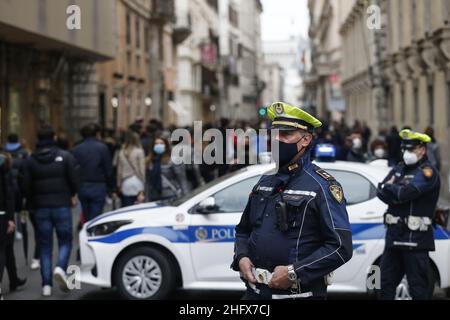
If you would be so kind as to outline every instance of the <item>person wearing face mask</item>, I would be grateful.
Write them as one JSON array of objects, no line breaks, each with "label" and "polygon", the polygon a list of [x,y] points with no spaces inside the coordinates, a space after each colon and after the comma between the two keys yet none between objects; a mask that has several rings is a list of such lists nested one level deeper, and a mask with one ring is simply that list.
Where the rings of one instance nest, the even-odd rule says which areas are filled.
[{"label": "person wearing face mask", "polygon": [[400,132],[402,143],[403,161],[393,168],[386,178],[379,184],[377,192],[378,197],[389,206],[385,215],[386,234],[385,249],[381,261],[381,282],[380,299],[394,300],[397,286],[406,274],[408,282],[410,294],[414,300],[423,300],[431,298],[434,288],[434,283],[429,278],[430,263],[429,258],[429,251],[435,251],[433,220],[440,189],[440,179],[437,169],[432,165],[427,156],[427,144],[432,140],[428,135],[415,132],[407,129]]},{"label": "person wearing face mask", "polygon": [[263,176],[253,189],[239,224],[236,229],[234,257],[231,268],[239,272],[247,287],[244,299],[251,300],[292,299],[325,299],[332,272],[348,261],[352,256],[352,238],[345,198],[341,185],[330,174],[313,164],[310,158],[314,129],[321,127],[322,123],[317,119],[301,109],[282,102],[278,102],[271,105],[268,111],[278,144],[272,151],[277,153],[274,157],[277,164],[277,172],[271,175]]},{"label": "person wearing face mask", "polygon": [[347,155],[347,161],[355,162],[359,162],[363,163],[367,161],[366,160],[363,151],[363,141],[362,137],[360,133],[354,133],[350,136],[351,142],[351,147]]},{"label": "person wearing face mask", "polygon": [[387,146],[385,142],[379,139],[376,139],[371,143],[370,148],[370,160],[374,161],[375,160],[387,159]]},{"label": "person wearing face mask", "polygon": [[182,163],[180,164],[175,164],[171,159],[171,149],[168,140],[161,137],[159,137],[154,140],[152,150],[147,158],[147,175],[146,196],[149,201],[165,200],[176,199],[186,194],[189,189],[189,185],[186,174],[186,165]]}]

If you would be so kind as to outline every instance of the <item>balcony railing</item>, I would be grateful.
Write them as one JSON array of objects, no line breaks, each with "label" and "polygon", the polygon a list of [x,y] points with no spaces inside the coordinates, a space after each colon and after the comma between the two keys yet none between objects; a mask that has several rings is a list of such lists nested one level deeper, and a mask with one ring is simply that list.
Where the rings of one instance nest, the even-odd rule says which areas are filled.
[{"label": "balcony railing", "polygon": [[176,18],[176,22],[174,23],[173,32],[173,38],[175,43],[178,44],[182,43],[185,40],[189,37],[192,32],[192,21],[191,16],[189,12],[182,12],[182,14],[178,13]]},{"label": "balcony railing", "polygon": [[152,16],[151,14],[152,19],[163,23],[170,22],[170,21],[174,22],[175,20],[175,7],[174,0],[152,0]]}]

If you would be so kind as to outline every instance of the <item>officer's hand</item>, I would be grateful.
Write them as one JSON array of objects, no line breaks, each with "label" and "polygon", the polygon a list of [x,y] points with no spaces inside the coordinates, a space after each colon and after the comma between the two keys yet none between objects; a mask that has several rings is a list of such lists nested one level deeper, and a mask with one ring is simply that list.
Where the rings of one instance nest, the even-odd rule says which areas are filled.
[{"label": "officer's hand", "polygon": [[239,267],[243,277],[244,277],[244,279],[253,284],[256,284],[256,280],[252,272],[252,268],[254,268],[254,266],[250,259],[248,257],[244,257],[240,259],[239,263]]},{"label": "officer's hand", "polygon": [[393,184],[395,180],[395,176],[393,176],[390,180],[385,183],[386,184]]},{"label": "officer's hand", "polygon": [[268,288],[286,290],[292,287],[292,283],[288,278],[288,267],[286,266],[280,266],[276,267],[273,273],[272,278],[268,285],[270,287]]}]

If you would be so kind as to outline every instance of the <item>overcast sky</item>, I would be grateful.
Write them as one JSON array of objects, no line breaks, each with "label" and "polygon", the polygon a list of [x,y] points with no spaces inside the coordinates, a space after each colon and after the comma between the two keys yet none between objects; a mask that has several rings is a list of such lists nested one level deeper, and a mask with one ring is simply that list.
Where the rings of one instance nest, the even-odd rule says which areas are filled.
[{"label": "overcast sky", "polygon": [[292,35],[301,35],[307,39],[307,35],[309,23],[309,15],[307,7],[307,0],[262,0],[264,11],[262,17],[262,37],[264,41],[283,40],[287,39]]}]

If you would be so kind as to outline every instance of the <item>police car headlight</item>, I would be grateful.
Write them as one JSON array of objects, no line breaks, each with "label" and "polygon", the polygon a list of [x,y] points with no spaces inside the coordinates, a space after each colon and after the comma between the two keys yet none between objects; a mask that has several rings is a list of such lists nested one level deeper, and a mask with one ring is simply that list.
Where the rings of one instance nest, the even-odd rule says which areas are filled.
[{"label": "police car headlight", "polygon": [[113,233],[121,227],[132,223],[134,221],[130,220],[124,220],[122,221],[114,221],[101,224],[91,227],[87,229],[88,236],[93,237],[98,236],[102,236],[107,235]]}]

